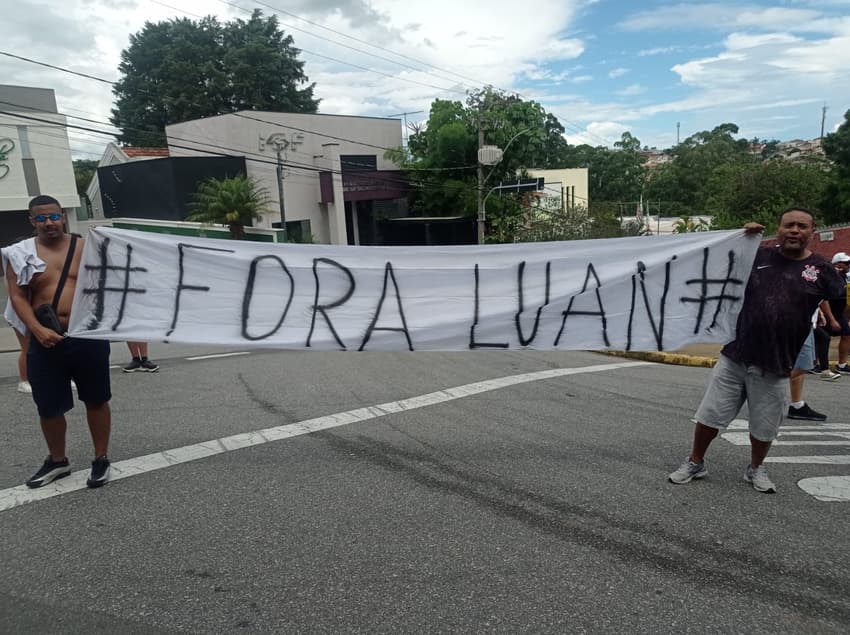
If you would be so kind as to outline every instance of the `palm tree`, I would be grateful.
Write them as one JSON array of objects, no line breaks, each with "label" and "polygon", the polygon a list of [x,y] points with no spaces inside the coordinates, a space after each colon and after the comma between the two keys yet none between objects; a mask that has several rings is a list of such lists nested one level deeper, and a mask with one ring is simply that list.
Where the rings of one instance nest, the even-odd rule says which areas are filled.
[{"label": "palm tree", "polygon": [[199,184],[190,207],[192,213],[188,216],[188,220],[227,225],[233,239],[244,239],[244,227],[262,218],[268,201],[267,191],[251,178],[243,176],[238,177],[218,179],[214,178],[207,179]]}]

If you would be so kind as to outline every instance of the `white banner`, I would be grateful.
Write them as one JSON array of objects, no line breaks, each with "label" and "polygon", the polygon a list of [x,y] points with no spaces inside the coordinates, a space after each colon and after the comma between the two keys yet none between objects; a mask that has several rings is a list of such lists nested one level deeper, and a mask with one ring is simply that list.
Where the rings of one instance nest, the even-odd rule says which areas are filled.
[{"label": "white banner", "polygon": [[760,236],[738,230],[665,236],[483,246],[403,247],[358,247],[264,243],[184,237],[98,227],[87,238],[76,289],[70,327],[71,336],[122,341],[165,341],[247,347],[329,350],[610,349],[635,350],[672,350],[693,342],[723,342],[731,339]]}]

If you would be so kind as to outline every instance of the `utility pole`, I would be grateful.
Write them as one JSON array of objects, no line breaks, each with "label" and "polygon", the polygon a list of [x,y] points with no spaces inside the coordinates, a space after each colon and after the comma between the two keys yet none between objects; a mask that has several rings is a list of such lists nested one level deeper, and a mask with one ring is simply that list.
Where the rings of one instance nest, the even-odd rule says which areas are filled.
[{"label": "utility pole", "polygon": [[828,109],[826,103],[823,104],[822,111],[822,117],[820,135],[820,139],[822,143],[824,136],[825,121],[826,115]]},{"label": "utility pole", "polygon": [[284,243],[287,239],[285,212],[284,195],[284,171],[282,154],[284,149],[278,143],[276,153],[277,159],[276,173],[278,186],[281,232]]},{"label": "utility pole", "polygon": [[680,122],[678,122],[676,123],[677,133],[677,145],[679,145],[680,141]]},{"label": "utility pole", "polygon": [[[477,180],[478,184],[477,193],[477,242],[479,245],[484,244],[485,227],[484,208],[484,182],[483,165],[479,156],[477,159]],[[478,123],[478,151],[480,152],[484,145],[484,129],[482,119],[479,114]]]}]

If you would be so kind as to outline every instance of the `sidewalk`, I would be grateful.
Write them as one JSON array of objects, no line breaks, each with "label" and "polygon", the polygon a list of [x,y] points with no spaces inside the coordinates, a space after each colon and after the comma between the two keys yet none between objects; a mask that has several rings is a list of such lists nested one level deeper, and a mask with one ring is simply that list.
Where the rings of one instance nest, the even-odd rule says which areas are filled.
[{"label": "sidewalk", "polygon": [[0,353],[18,351],[20,346],[12,328],[8,326],[2,326],[0,329]]},{"label": "sidewalk", "polygon": [[[638,357],[654,361],[684,365],[703,366],[710,366],[717,357],[721,345],[702,344],[686,347],[680,351],[665,353],[637,353],[627,354],[618,352],[611,354],[632,357]],[[14,352],[19,350],[18,342],[12,328],[8,326],[1,326],[0,331],[0,353]]]},{"label": "sidewalk", "polygon": [[[627,353],[620,351],[611,351],[607,353],[612,355],[670,364],[703,367],[710,367],[714,365],[722,346],[718,344],[695,344],[684,348],[678,351],[664,352],[639,352]],[[14,352],[19,350],[18,342],[12,328],[3,325],[0,329],[0,353]],[[830,359],[834,362],[838,357],[838,337],[832,339],[830,350]]]}]

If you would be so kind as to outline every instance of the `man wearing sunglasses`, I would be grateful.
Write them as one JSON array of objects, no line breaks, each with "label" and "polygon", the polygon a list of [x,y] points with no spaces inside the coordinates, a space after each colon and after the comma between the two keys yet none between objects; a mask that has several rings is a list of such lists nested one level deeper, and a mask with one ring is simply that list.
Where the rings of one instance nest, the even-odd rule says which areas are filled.
[{"label": "man wearing sunglasses", "polygon": [[71,338],[64,335],[68,325],[84,242],[65,232],[65,215],[58,201],[53,197],[40,195],[29,202],[29,218],[36,232],[35,238],[19,243],[19,253],[11,255],[6,273],[10,297],[14,310],[26,326],[31,337],[30,347],[27,356],[27,372],[49,454],[43,465],[26,483],[28,487],[37,488],[70,474],[71,470],[65,451],[66,424],[65,413],[74,406],[70,380],[76,383],[79,398],[85,405],[88,424],[96,455],[86,484],[91,488],[103,486],[108,480],[110,465],[107,454],[111,426],[109,360],[109,342]]}]

